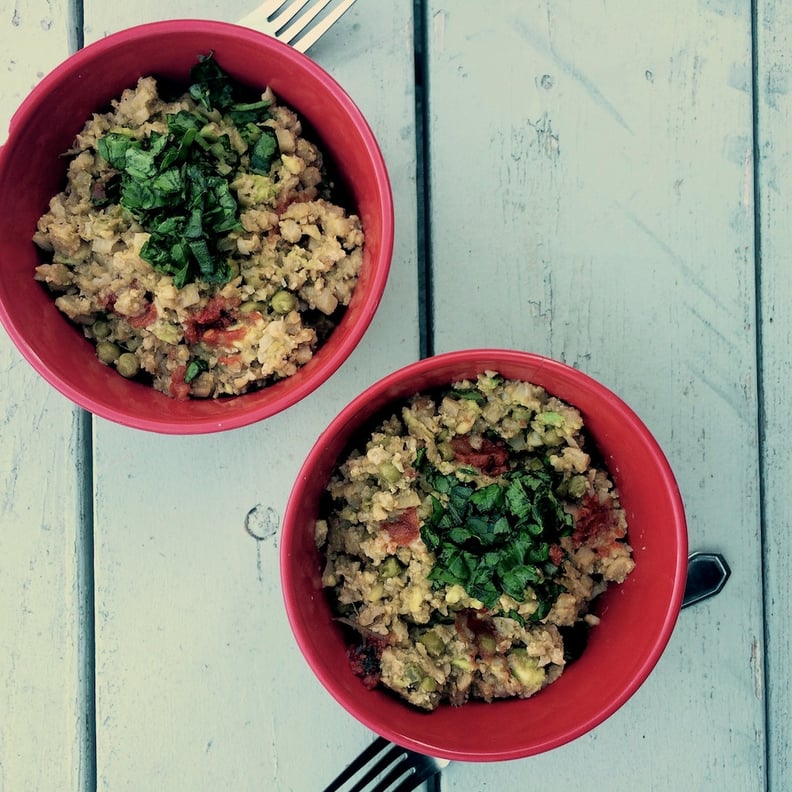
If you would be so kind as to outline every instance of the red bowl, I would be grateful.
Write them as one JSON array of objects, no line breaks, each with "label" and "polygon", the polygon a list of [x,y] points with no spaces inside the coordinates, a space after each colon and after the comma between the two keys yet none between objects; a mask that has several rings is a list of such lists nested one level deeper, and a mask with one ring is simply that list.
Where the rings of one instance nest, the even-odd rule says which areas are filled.
[{"label": "red bowl", "polygon": [[[525,757],[558,747],[594,728],[618,709],[647,678],[667,644],[678,615],[685,586],[687,559],[687,532],[683,506],[675,479],[660,447],[635,413],[617,396],[585,374],[559,362],[524,352],[485,349],[453,352],[411,364],[377,382],[348,405],[320,436],[302,467],[289,499],[283,522],[280,564],[286,611],[300,650],[322,684],[347,711],[376,733],[400,745],[434,756],[466,761],[493,761]],[[596,610],[603,622],[592,631],[585,651],[558,680],[532,698],[488,703],[472,701],[456,709],[445,705],[431,713],[420,712],[385,691],[366,689],[349,667],[343,633],[333,620],[321,583],[322,564],[313,537],[321,495],[335,465],[364,424],[378,413],[418,392],[476,376],[487,369],[509,378],[533,382],[578,408],[617,485],[627,516],[636,567],[623,585],[611,588],[598,600]]]},{"label": "red bowl", "polygon": [[[0,320],[24,357],[52,385],[77,404],[102,417],[136,428],[175,434],[211,432],[242,426],[271,416],[305,397],[337,370],[359,342],[376,311],[387,281],[393,244],[393,203],[387,171],[376,139],[358,107],[334,79],[308,57],[273,38],[243,27],[214,21],[176,20],[138,26],[103,38],[67,59],[36,86],[12,119],[8,140],[0,150]],[[319,148],[332,160],[360,216],[366,236],[362,268],[354,296],[341,322],[308,364],[291,377],[256,392],[228,399],[176,401],[141,383],[126,380],[97,360],[92,344],[56,308],[51,294],[32,277],[41,256],[31,240],[39,217],[65,182],[65,164],[61,156],[93,112],[102,110],[142,75],[154,74],[185,84],[198,55],[213,51],[219,64],[238,81],[263,89],[266,85],[316,131]]]}]

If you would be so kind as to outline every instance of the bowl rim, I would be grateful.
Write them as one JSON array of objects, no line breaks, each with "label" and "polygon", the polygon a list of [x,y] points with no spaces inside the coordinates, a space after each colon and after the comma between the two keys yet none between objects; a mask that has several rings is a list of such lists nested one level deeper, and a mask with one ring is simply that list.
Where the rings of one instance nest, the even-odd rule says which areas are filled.
[{"label": "bowl rim", "polygon": [[[240,428],[270,417],[297,403],[322,385],[343,365],[363,338],[377,311],[386,287],[392,261],[395,233],[395,213],[391,182],[382,151],[370,124],[350,95],[332,75],[309,56],[262,32],[231,22],[186,17],[143,23],[118,30],[79,49],[51,69],[26,95],[9,120],[7,139],[0,145],[0,173],[6,155],[43,100],[86,66],[106,56],[120,43],[133,43],[151,36],[206,34],[223,34],[272,51],[323,84],[358,131],[367,159],[371,164],[377,202],[374,210],[382,220],[379,238],[380,258],[372,263],[368,293],[358,306],[356,322],[339,337],[331,353],[326,356],[319,355],[325,344],[316,350],[310,373],[295,380],[293,388],[283,388],[284,393],[244,410],[219,410],[212,414],[175,418],[166,410],[141,416],[124,404],[110,405],[92,396],[49,367],[27,340],[23,324],[13,317],[0,300],[0,322],[18,350],[39,375],[66,398],[95,415],[128,427],[159,433],[179,435],[208,433]],[[264,388],[222,400],[227,402],[266,391],[268,387],[292,380],[287,378]]]},{"label": "bowl rim", "polygon": [[[288,499],[282,523],[279,563],[282,593],[288,621],[302,656],[325,689],[350,715],[377,734],[405,748],[451,760],[478,762],[500,761],[523,758],[562,746],[592,730],[620,709],[645,682],[666,649],[680,612],[686,581],[688,541],[685,511],[678,485],[666,456],[647,426],[624,400],[593,377],[567,364],[540,354],[515,349],[477,348],[452,351],[433,355],[403,366],[380,379],[362,391],[332,419],[310,450],[300,469]],[[424,374],[436,367],[453,364],[468,365],[479,359],[490,359],[513,364],[528,364],[572,377],[598,396],[606,398],[630,424],[655,462],[662,489],[667,495],[673,518],[672,534],[676,542],[672,586],[660,627],[651,646],[618,695],[561,737],[539,740],[529,745],[499,750],[461,751],[431,740],[416,737],[380,720],[369,708],[360,709],[347,701],[332,672],[323,667],[313,655],[300,614],[300,595],[293,585],[291,546],[295,532],[299,531],[295,516],[317,459],[321,457],[330,440],[359,413],[366,412],[366,406],[405,384],[407,379]],[[400,393],[389,398],[386,404],[400,402],[409,397]],[[479,370],[498,368],[482,365]]]}]

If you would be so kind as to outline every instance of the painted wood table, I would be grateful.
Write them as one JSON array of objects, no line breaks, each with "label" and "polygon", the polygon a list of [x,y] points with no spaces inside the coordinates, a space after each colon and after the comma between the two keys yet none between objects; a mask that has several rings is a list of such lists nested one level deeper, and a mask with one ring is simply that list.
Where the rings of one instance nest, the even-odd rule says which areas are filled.
[{"label": "painted wood table", "polygon": [[[435,0],[361,0],[309,53],[350,92],[372,124],[392,175],[397,228],[392,274],[381,308],[360,347],[328,383],[288,412],[255,426],[216,435],[182,438],[136,432],[87,415],[46,385],[0,334],[0,792],[119,790],[319,790],[372,738],[316,682],[294,644],[282,609],[276,561],[279,522],[292,480],[315,437],[343,404],[380,376],[423,355],[472,346],[506,346],[544,353],[581,368],[623,396],[659,439],[678,477],[688,516],[691,549],[721,551],[732,566],[732,577],[719,596],[684,611],[659,666],[629,703],[593,732],[548,754],[508,763],[449,765],[442,788],[464,792],[514,789],[733,792],[792,789],[790,654],[790,374],[792,218],[792,7],[777,0],[668,0],[664,3]],[[0,0],[0,127],[38,80],[77,47],[127,26],[156,19],[198,17],[237,21],[253,9],[256,0],[144,0]]]}]

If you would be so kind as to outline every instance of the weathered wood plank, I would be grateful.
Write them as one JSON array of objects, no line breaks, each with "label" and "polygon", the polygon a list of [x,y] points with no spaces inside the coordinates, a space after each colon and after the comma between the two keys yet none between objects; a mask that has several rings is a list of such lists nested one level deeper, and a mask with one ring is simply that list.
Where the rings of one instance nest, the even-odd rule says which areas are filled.
[{"label": "weathered wood plank", "polygon": [[768,790],[792,789],[792,765],[789,748],[792,743],[792,678],[789,671],[789,659],[792,654],[792,585],[792,539],[789,528],[792,518],[789,478],[792,461],[789,440],[789,395],[792,388],[792,366],[789,359],[792,346],[792,321],[788,307],[792,298],[792,234],[789,227],[792,214],[792,102],[789,94],[792,84],[792,9],[788,4],[766,0],[757,4],[757,61],[756,66],[758,179],[761,243],[760,279],[761,333],[760,367],[763,396],[762,432],[763,438],[765,616],[767,645],[768,755]]},{"label": "weathered wood plank", "polygon": [[[322,690],[299,655],[285,619],[277,569],[278,526],[292,482],[308,449],[332,416],[367,384],[418,356],[412,2],[403,1],[385,4],[360,1],[310,54],[341,82],[365,113],[380,141],[391,171],[399,232],[387,295],[362,345],[331,381],[295,408],[259,425],[223,435],[189,438],[145,435],[95,421],[98,788],[301,790],[321,788],[371,737]],[[253,3],[140,4],[124,9],[93,1],[85,7],[88,41],[136,22],[183,15],[234,20],[251,11]]]},{"label": "weathered wood plank", "polygon": [[[47,385],[22,358],[4,332],[0,331],[0,590],[0,790],[83,790],[90,777],[91,758],[85,723],[88,680],[84,678],[81,652],[84,612],[79,560],[84,517],[81,513],[82,418],[80,412]],[[38,0],[19,0],[12,6],[3,3],[0,24],[0,139],[4,141],[11,115],[39,79],[69,53],[72,26],[67,7]]]},{"label": "weathered wood plank", "polygon": [[558,751],[509,766],[448,768],[453,789],[503,788],[517,775],[550,782],[555,790],[579,789],[582,767],[588,785],[604,789],[762,789],[764,782],[764,710],[756,386],[750,10],[735,2],[670,2],[651,8],[623,0],[597,4],[495,1],[483,13],[478,5],[429,0],[427,20],[432,260],[436,351],[487,345],[515,347],[547,354],[585,370],[621,394],[647,422],[667,452],[686,502],[692,548],[721,550],[732,563],[733,577],[719,597],[683,613],[669,647],[649,681],[621,711],[591,734]]}]

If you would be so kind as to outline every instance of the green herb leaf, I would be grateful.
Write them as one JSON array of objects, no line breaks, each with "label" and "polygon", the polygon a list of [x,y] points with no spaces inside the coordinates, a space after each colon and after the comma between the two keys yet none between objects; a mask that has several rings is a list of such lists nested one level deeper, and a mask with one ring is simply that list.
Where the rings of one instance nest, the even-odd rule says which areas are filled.
[{"label": "green herb leaf", "polygon": [[488,512],[501,508],[505,498],[505,491],[503,487],[497,484],[492,484],[477,490],[471,494],[470,499],[471,503],[476,506],[479,510]]},{"label": "green herb leaf", "polygon": [[250,166],[252,172],[265,175],[269,173],[272,162],[278,150],[277,140],[273,131],[269,129],[263,129],[261,135],[256,142],[251,155]]},{"label": "green herb leaf", "polygon": [[128,150],[132,148],[140,148],[140,142],[128,136],[119,133],[109,132],[97,140],[97,149],[100,156],[107,161],[110,166],[118,170],[124,170],[126,163],[126,155]]},{"label": "green herb leaf", "polygon": [[431,490],[432,511],[421,527],[421,536],[428,549],[435,553],[435,563],[429,577],[436,585],[462,585],[470,597],[480,600],[488,608],[495,608],[502,593],[522,602],[530,588],[539,601],[536,619],[544,618],[563,589],[553,578],[560,572],[559,566],[550,562],[550,548],[567,530],[572,521],[553,491],[554,474],[548,463],[540,460],[537,467],[533,458],[506,474],[504,483],[492,483],[477,489],[471,484],[460,482],[454,474],[441,474],[421,455],[414,465]]},{"label": "green herb leaf", "polygon": [[236,103],[232,105],[227,114],[231,121],[237,126],[244,137],[248,135],[254,135],[257,140],[258,135],[250,127],[251,124],[257,130],[256,123],[267,118],[270,102],[263,100],[247,103]]},{"label": "green herb leaf", "polygon": [[208,370],[208,364],[204,359],[196,358],[189,363],[186,370],[184,378],[184,382],[190,384],[201,372]]},{"label": "green herb leaf", "polygon": [[193,83],[190,87],[189,92],[193,99],[208,110],[215,108],[223,110],[230,106],[234,103],[234,90],[228,75],[219,67],[212,54],[199,56],[198,63],[191,69],[191,79]]},{"label": "green herb leaf", "polygon": [[[118,201],[151,233],[140,254],[156,270],[173,276],[175,286],[180,287],[193,280],[225,284],[232,275],[226,257],[218,251],[218,243],[226,234],[240,227],[239,207],[228,181],[239,161],[239,154],[233,149],[227,134],[207,141],[201,134],[206,124],[206,116],[188,109],[167,115],[168,134],[153,133],[140,140],[118,132],[109,132],[97,141],[97,151],[119,175]],[[266,118],[268,101],[239,102],[235,96],[235,86],[210,55],[201,57],[192,71],[192,84],[188,93],[207,111],[226,111],[245,124],[259,122]],[[277,141],[272,130],[260,131],[257,126],[257,141],[251,155],[252,168],[267,169],[277,151]]]},{"label": "green herb leaf", "polygon": [[483,403],[486,397],[478,389],[471,389],[467,390],[454,390],[451,395],[455,396],[460,399],[474,401],[478,403]]}]

